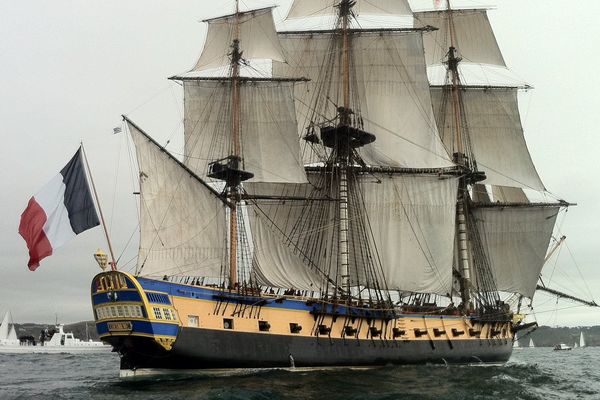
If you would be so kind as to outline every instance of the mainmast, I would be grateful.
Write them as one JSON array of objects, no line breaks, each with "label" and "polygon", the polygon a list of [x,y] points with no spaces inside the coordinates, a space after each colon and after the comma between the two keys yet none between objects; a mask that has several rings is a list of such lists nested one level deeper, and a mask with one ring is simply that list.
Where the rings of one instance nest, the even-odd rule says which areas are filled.
[{"label": "mainmast", "polygon": [[[340,227],[339,228],[339,249],[340,265],[341,285],[348,295],[350,289],[349,274],[349,255],[348,232],[348,181],[347,176],[350,152],[347,139],[337,142],[342,145],[338,149],[338,156],[337,163],[340,171],[339,192],[340,203],[339,208]],[[339,124],[346,127],[350,125],[350,39],[348,30],[349,24],[349,20],[355,1],[349,0],[343,0],[340,4],[340,16],[342,20],[343,60],[342,66],[343,82],[343,108],[339,110],[340,116]]]},{"label": "mainmast", "polygon": [[[240,17],[239,10],[239,0],[236,0],[235,32],[232,47],[231,61],[232,73],[232,148],[232,160],[236,170],[240,159],[240,121],[239,110],[240,106],[239,91],[239,82],[241,54],[239,44]],[[238,182],[228,182],[229,190],[229,196],[233,204],[230,210],[230,225],[229,240],[230,244],[229,263],[229,270],[230,284],[233,289],[237,282],[237,246],[238,242],[237,211],[237,204],[239,200]]]}]

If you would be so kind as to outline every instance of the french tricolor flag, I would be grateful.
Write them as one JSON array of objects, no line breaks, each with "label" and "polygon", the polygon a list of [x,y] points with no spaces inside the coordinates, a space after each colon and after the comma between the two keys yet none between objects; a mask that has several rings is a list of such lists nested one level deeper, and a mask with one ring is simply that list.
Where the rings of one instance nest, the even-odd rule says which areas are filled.
[{"label": "french tricolor flag", "polygon": [[31,198],[26,209],[22,214],[19,227],[19,234],[26,240],[30,258],[28,266],[31,271],[36,270],[42,259],[53,254],[54,250],[65,244],[76,235],[86,230],[99,225],[99,221],[89,187],[82,159],[82,147],[78,151],[64,168],[36,194]]}]

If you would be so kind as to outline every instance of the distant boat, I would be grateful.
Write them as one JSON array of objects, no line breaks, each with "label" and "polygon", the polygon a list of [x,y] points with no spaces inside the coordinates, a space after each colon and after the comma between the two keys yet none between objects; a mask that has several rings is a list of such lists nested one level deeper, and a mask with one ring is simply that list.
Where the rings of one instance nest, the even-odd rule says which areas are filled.
[{"label": "distant boat", "polygon": [[530,348],[534,348],[535,346],[534,342],[533,342],[532,338],[530,338],[528,347]]},{"label": "distant boat", "polygon": [[11,311],[7,311],[0,325],[0,345],[8,345],[19,344],[19,340],[16,333],[10,312]]},{"label": "distant boat", "polygon": [[577,342],[575,342],[573,347],[574,349],[579,347]]},{"label": "distant boat", "polygon": [[0,326],[0,353],[92,353],[107,352],[111,351],[111,346],[106,345],[101,342],[89,340],[85,341],[75,338],[73,334],[64,332],[64,325],[58,324],[53,332],[44,331],[38,343],[33,336],[18,338],[16,332],[10,311],[7,311]]},{"label": "distant boat", "polygon": [[582,347],[586,347],[585,337],[584,336],[583,332],[580,333],[579,347],[584,348]]},{"label": "distant boat", "polygon": [[561,344],[557,344],[554,348],[555,351],[561,351],[568,350],[572,350],[572,347],[569,346],[563,343],[559,343]]},{"label": "distant boat", "polygon": [[513,342],[513,349],[519,349],[521,348],[519,342],[518,338],[516,336]]}]

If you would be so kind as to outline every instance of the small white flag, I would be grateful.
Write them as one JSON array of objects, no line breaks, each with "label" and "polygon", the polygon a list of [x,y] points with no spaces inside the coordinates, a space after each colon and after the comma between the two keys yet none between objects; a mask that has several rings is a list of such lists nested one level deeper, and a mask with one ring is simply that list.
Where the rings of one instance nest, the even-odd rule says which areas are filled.
[{"label": "small white flag", "polygon": [[113,134],[118,134],[122,132],[122,128],[119,126],[120,127],[115,127],[113,130]]}]

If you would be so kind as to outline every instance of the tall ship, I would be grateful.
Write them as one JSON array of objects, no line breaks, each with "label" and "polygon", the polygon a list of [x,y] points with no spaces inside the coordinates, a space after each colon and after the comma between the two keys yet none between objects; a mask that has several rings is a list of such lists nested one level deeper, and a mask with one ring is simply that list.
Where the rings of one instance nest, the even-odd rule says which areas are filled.
[{"label": "tall ship", "polygon": [[[533,297],[538,285],[557,215],[569,203],[532,201],[525,191],[546,191],[527,150],[516,97],[521,87],[468,85],[463,83],[461,67],[470,63],[506,66],[484,9],[454,9],[449,0],[439,9],[414,13],[407,0],[295,0],[286,16],[291,25],[312,27],[325,21],[329,25],[309,30],[276,31],[271,7],[242,11],[237,4],[230,14],[204,21],[208,26],[204,48],[192,71],[170,78],[182,84],[184,95],[184,156],[181,162],[126,115],[123,121],[135,145],[139,170],[140,244],[135,273],[118,272],[117,265],[93,278],[91,296],[98,334],[121,355],[121,376],[139,376],[146,371],[375,366],[391,364],[507,362],[511,354],[515,332],[531,328],[519,313],[522,300]],[[364,26],[359,16],[405,21],[397,26]],[[426,69],[437,66],[444,69],[444,83],[430,84]]]}]

